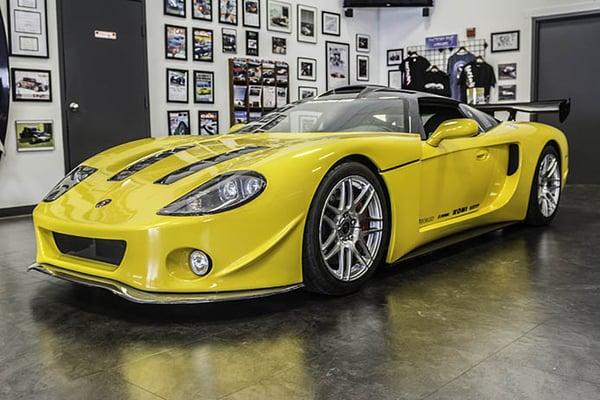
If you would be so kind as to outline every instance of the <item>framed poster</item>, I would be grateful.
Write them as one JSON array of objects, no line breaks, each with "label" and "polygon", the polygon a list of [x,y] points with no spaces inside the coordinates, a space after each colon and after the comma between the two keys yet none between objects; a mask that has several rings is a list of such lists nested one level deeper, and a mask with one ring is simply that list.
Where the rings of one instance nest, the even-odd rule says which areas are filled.
[{"label": "framed poster", "polygon": [[517,87],[514,83],[510,85],[499,85],[498,88],[498,101],[515,101],[517,96]]},{"label": "framed poster", "polygon": [[19,152],[42,151],[49,151],[54,150],[53,121],[45,120],[38,120],[34,121],[16,121],[15,126],[17,150]]},{"label": "framed poster", "polygon": [[219,0],[219,22],[225,24],[238,25],[238,0]]},{"label": "framed poster", "polygon": [[193,57],[194,61],[213,62],[213,50],[214,46],[213,31],[209,29],[205,29],[193,28]]},{"label": "framed poster", "polygon": [[165,57],[168,59],[187,60],[187,28],[182,26],[165,25]]},{"label": "framed poster", "polygon": [[259,56],[259,32],[255,31],[246,31],[246,55],[251,56]]},{"label": "framed poster", "polygon": [[317,43],[317,37],[316,33],[317,29],[317,8],[298,4],[297,7],[297,25],[298,29],[297,34],[297,40],[300,42],[313,43]]},{"label": "framed poster", "polygon": [[505,64],[499,64],[498,67],[498,76],[499,80],[512,80],[517,79],[517,63],[509,63]]},{"label": "framed poster", "polygon": [[298,89],[298,100],[302,100],[307,98],[316,97],[318,93],[318,88],[316,87],[311,87],[299,86]]},{"label": "framed poster", "polygon": [[167,69],[167,102],[178,103],[189,103],[188,93],[189,91],[188,81],[189,74],[187,70],[173,69]]},{"label": "framed poster", "polygon": [[45,58],[49,58],[48,47],[48,40],[47,5],[46,0],[7,0],[8,10],[7,16],[8,26],[8,42],[10,55],[15,56]]},{"label": "framed poster", "polygon": [[369,81],[369,57],[365,55],[357,55],[357,81]]},{"label": "framed poster", "polygon": [[194,71],[194,103],[205,103],[214,104],[214,73],[211,71]]},{"label": "framed poster", "polygon": [[247,27],[256,28],[260,28],[260,0],[242,0],[243,14],[243,26]]},{"label": "framed poster", "polygon": [[237,29],[222,28],[222,49],[223,53],[227,53],[236,54],[237,52]]},{"label": "framed poster", "polygon": [[195,19],[207,21],[213,21],[212,4],[213,0],[192,0],[192,18]]},{"label": "framed poster", "polygon": [[186,16],[186,0],[164,0],[164,14],[167,15],[180,17],[185,18]]},{"label": "framed poster", "polygon": [[370,44],[371,40],[370,35],[364,34],[357,34],[356,37],[356,51],[359,52],[366,52],[366,53],[370,52]]},{"label": "framed poster", "polygon": [[278,0],[267,0],[267,29],[273,31],[281,32],[290,33],[292,32],[291,21],[291,7],[290,3],[283,2]]},{"label": "framed poster", "polygon": [[218,134],[219,130],[219,120],[218,111],[198,111],[199,131],[199,135],[214,135]]},{"label": "framed poster", "polygon": [[349,74],[349,44],[336,42],[326,41],[326,53],[325,57],[326,61],[326,90],[333,89],[340,86],[349,85],[350,81]]},{"label": "framed poster", "polygon": [[52,102],[51,74],[51,70],[39,70],[14,68],[11,70],[12,74],[12,97],[13,101],[29,101]]},{"label": "framed poster", "polygon": [[404,53],[403,49],[388,49],[387,52],[387,66],[392,66],[401,65],[403,60],[404,60]]},{"label": "framed poster", "polygon": [[316,59],[308,58],[298,57],[297,62],[297,80],[317,81],[316,73],[317,61]]},{"label": "framed poster", "polygon": [[520,47],[520,31],[516,30],[516,31],[499,32],[491,34],[491,52],[493,53],[500,52],[519,51]]},{"label": "framed poster", "polygon": [[186,111],[168,111],[168,135],[191,135],[190,124],[190,115],[189,111],[185,110]]},{"label": "framed poster", "polygon": [[340,26],[341,22],[341,18],[340,14],[324,11],[322,11],[322,33],[327,35],[340,36],[341,27]]},{"label": "framed poster", "polygon": [[272,53],[275,54],[282,55],[286,55],[287,51],[287,42],[286,38],[276,37],[272,37]]},{"label": "framed poster", "polygon": [[401,89],[402,87],[402,71],[398,69],[396,70],[388,70],[388,87],[397,89]]}]

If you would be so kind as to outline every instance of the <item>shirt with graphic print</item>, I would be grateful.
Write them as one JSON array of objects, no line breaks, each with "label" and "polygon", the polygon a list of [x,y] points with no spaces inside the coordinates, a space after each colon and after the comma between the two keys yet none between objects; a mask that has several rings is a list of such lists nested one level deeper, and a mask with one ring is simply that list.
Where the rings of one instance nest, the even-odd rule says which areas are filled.
[{"label": "shirt with graphic print", "polygon": [[442,96],[449,97],[451,94],[450,85],[450,81],[448,75],[442,71],[439,70],[433,71],[430,70],[425,72],[425,80],[424,91],[430,93]]},{"label": "shirt with graphic print", "polygon": [[405,89],[419,91],[424,91],[425,87],[425,72],[430,66],[430,62],[425,58],[417,54],[413,54],[403,60],[400,69],[402,72],[402,88]]},{"label": "shirt with graphic print", "polygon": [[469,64],[471,62],[476,60],[476,58],[471,52],[467,52],[463,54],[456,53],[449,58],[448,61],[447,70],[450,78],[451,92],[451,97],[459,101],[466,101],[466,98],[462,98],[462,92],[461,87],[459,82],[462,71],[465,65]]},{"label": "shirt with graphic print", "polygon": [[496,79],[493,67],[485,62],[473,61],[464,67],[459,80],[461,87],[462,95],[465,100],[467,97],[467,89],[478,88],[483,88],[486,100],[487,101],[489,99],[491,87],[495,86],[496,82]]}]

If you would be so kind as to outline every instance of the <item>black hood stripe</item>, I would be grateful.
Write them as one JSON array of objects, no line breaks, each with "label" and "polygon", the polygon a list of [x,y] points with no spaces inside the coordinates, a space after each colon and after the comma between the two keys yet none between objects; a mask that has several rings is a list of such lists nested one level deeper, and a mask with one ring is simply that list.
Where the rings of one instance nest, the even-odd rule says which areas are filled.
[{"label": "black hood stripe", "polygon": [[131,165],[125,169],[120,171],[109,179],[109,181],[122,181],[128,178],[134,174],[172,155],[191,148],[195,146],[189,145],[187,146],[181,146],[165,151],[161,152],[145,158]]},{"label": "black hood stripe", "polygon": [[260,146],[251,146],[225,153],[206,159],[196,162],[173,172],[161,178],[154,183],[158,184],[169,185],[197,172],[215,165],[249,153],[261,150],[267,148]]}]

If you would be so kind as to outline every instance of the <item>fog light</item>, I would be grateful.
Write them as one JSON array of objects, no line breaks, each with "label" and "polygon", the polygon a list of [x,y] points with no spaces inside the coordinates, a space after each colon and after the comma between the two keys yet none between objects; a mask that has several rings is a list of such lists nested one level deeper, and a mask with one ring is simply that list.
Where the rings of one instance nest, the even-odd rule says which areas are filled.
[{"label": "fog light", "polygon": [[193,273],[199,276],[203,276],[207,275],[210,271],[211,267],[211,261],[209,257],[203,252],[199,250],[194,250],[189,257],[189,261],[190,267]]}]

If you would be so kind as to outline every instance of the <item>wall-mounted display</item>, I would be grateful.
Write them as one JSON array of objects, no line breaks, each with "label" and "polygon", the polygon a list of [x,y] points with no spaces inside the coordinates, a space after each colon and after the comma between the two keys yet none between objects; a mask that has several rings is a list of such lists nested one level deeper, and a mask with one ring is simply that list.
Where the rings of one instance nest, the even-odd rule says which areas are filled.
[{"label": "wall-mounted display", "polygon": [[370,35],[364,34],[357,34],[356,37],[356,51],[359,52],[370,52],[370,44],[371,40]]},{"label": "wall-mounted display", "polygon": [[17,150],[18,152],[41,151],[49,151],[54,149],[53,121],[39,120],[41,121],[16,121],[15,126]]},{"label": "wall-mounted display", "polygon": [[327,35],[340,36],[341,34],[341,18],[340,14],[324,11],[322,11],[322,33]]},{"label": "wall-mounted display", "polygon": [[234,124],[243,124],[248,123],[248,111],[235,111],[234,114]]},{"label": "wall-mounted display", "polygon": [[187,28],[182,26],[165,25],[165,55],[167,59],[187,60]]},{"label": "wall-mounted display", "polygon": [[317,63],[316,59],[308,58],[298,57],[297,62],[297,79],[300,80],[316,81],[316,69]]},{"label": "wall-mounted display", "polygon": [[288,92],[287,94],[288,88],[286,87],[277,87],[276,89],[277,103],[276,101],[277,107],[282,107],[288,103]]},{"label": "wall-mounted display", "polygon": [[258,56],[259,54],[259,32],[255,31],[246,31],[246,55],[251,56]]},{"label": "wall-mounted display", "polygon": [[190,115],[189,111],[168,111],[168,131],[169,135],[191,135],[190,124]]},{"label": "wall-mounted display", "polygon": [[182,103],[188,103],[188,70],[172,69],[167,69],[167,102]]},{"label": "wall-mounted display", "polygon": [[272,86],[265,86],[263,92],[263,108],[266,109],[272,109],[276,108],[277,104],[276,93],[276,88]]},{"label": "wall-mounted display", "polygon": [[287,53],[287,41],[285,38],[277,37],[272,37],[272,50],[273,54],[284,55]]},{"label": "wall-mounted display", "polygon": [[510,85],[499,85],[498,88],[498,100],[501,101],[515,101],[517,96],[517,86],[514,84]]},{"label": "wall-mounted display", "polygon": [[326,61],[326,88],[327,90],[350,84],[349,69],[349,44],[345,43],[334,42],[326,41],[326,53],[325,57]]},{"label": "wall-mounted display", "polygon": [[297,15],[298,23],[297,40],[300,42],[317,43],[317,14],[318,12],[316,8],[298,4],[297,7]]},{"label": "wall-mounted display", "polygon": [[243,14],[243,25],[246,27],[256,28],[260,28],[260,0],[242,0]]},{"label": "wall-mounted display", "polygon": [[402,85],[402,71],[400,70],[388,70],[388,80],[387,85],[392,88],[399,89],[401,89]]},{"label": "wall-mounted display", "polygon": [[498,76],[499,80],[512,80],[517,79],[517,64],[515,63],[508,63],[506,64],[499,64],[498,67]]},{"label": "wall-mounted display", "polygon": [[181,17],[186,18],[186,0],[164,0],[164,14],[167,15]]},{"label": "wall-mounted display", "polygon": [[223,53],[228,53],[237,54],[237,29],[222,28],[222,49]]},{"label": "wall-mounted display", "polygon": [[42,70],[24,69],[12,68],[12,97],[13,101],[33,101],[52,102],[51,71],[47,70]]},{"label": "wall-mounted display", "polygon": [[291,5],[288,3],[276,0],[267,0],[267,30],[289,33],[293,32],[292,31],[291,22]]},{"label": "wall-mounted display", "polygon": [[213,47],[214,49],[213,31],[209,29],[203,29],[193,28],[193,55],[194,61],[213,62]]},{"label": "wall-mounted display", "polygon": [[402,49],[391,49],[387,50],[387,66],[391,66],[400,65],[404,59],[404,50]]},{"label": "wall-mounted display", "polygon": [[355,78],[359,81],[369,81],[369,57],[365,55],[357,55],[357,62],[356,66],[357,70],[357,78]]},{"label": "wall-mounted display", "polygon": [[194,71],[194,103],[214,103],[214,73],[210,71]]},{"label": "wall-mounted display", "polygon": [[500,52],[519,51],[520,47],[520,31],[516,30],[516,31],[499,32],[491,34],[491,53]]},{"label": "wall-mounted display", "polygon": [[48,58],[47,5],[45,0],[8,0],[8,11],[7,16],[9,37],[8,42],[11,56]]},{"label": "wall-mounted display", "polygon": [[298,89],[298,100],[302,100],[307,98],[316,97],[318,93],[318,88],[316,87],[311,87],[299,86]]},{"label": "wall-mounted display", "polygon": [[212,21],[213,18],[212,5],[213,0],[192,0],[192,18],[200,20],[208,21]]},{"label": "wall-mounted display", "polygon": [[275,69],[275,63],[271,62],[263,61],[262,66],[262,84],[264,85],[273,86],[276,84]]},{"label": "wall-mounted display", "polygon": [[218,134],[219,128],[219,122],[218,111],[198,111],[199,135],[214,135]]},{"label": "wall-mounted display", "polygon": [[219,0],[219,22],[225,24],[238,25],[238,0]]}]

